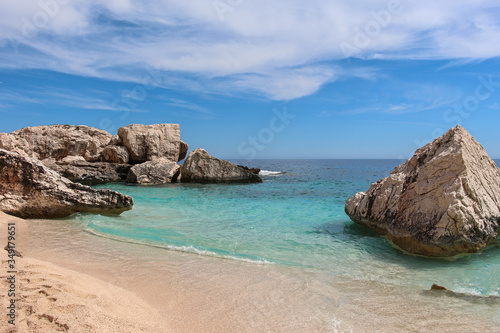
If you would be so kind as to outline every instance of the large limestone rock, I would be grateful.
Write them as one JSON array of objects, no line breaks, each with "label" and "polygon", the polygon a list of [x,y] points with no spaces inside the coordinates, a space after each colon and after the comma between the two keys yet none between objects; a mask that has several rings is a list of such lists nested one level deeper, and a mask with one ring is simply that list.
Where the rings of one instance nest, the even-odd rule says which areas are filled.
[{"label": "large limestone rock", "polygon": [[[158,124],[156,125],[131,125],[119,129],[119,135],[112,136],[108,133],[98,129],[85,126],[58,125],[30,127],[19,130],[9,134],[0,132],[0,148],[38,159],[45,165],[73,181],[88,184],[125,181],[128,175],[131,165],[159,159],[167,159],[172,162],[176,162],[185,158],[188,148],[187,144],[180,140],[179,124]],[[151,170],[151,164],[142,167],[141,172],[147,170],[158,173],[158,179],[150,176],[152,183],[163,182],[162,177],[176,178],[177,169],[171,177],[156,165]]]},{"label": "large limestone rock", "polygon": [[133,124],[118,129],[118,134],[123,144],[127,149],[130,155],[130,160],[131,164],[138,164],[148,161],[152,161],[159,158],[166,158],[173,162],[178,162],[185,158],[189,146],[180,139],[180,130],[178,124],[165,124],[145,125]]},{"label": "large limestone rock", "polygon": [[9,134],[3,133],[0,134],[0,148],[14,152],[41,160],[52,158],[59,161],[68,156],[82,156],[88,161],[96,161],[100,160],[101,153],[105,146],[107,146],[113,136],[102,130],[86,126],[52,125],[50,126],[40,126],[24,128]]},{"label": "large limestone rock", "polygon": [[495,242],[500,233],[500,170],[487,154],[481,145],[461,126],[457,126],[429,144],[418,150],[412,158],[395,169],[390,176],[373,184],[367,192],[359,193],[348,199],[345,210],[352,220],[383,235],[402,249],[410,253],[431,256],[453,256],[458,254],[476,252]]},{"label": "large limestone rock", "polygon": [[177,180],[180,174],[181,168],[177,163],[171,161],[166,158],[162,158],[150,161],[133,166],[128,173],[127,182],[131,183],[153,185],[164,184],[174,182]]},{"label": "large limestone rock", "polygon": [[198,148],[190,153],[183,165],[181,173],[181,182],[213,183],[235,182],[240,183],[251,183],[262,182],[262,179],[257,175],[249,171],[235,165],[227,161],[221,160],[211,156],[203,149]]},{"label": "large limestone rock", "polygon": [[96,190],[84,185],[74,183],[48,168],[35,159],[0,149],[0,210],[12,215],[24,218],[52,218],[68,216],[76,212],[88,212],[104,214],[118,214],[132,208],[133,202],[132,198],[110,190]]}]

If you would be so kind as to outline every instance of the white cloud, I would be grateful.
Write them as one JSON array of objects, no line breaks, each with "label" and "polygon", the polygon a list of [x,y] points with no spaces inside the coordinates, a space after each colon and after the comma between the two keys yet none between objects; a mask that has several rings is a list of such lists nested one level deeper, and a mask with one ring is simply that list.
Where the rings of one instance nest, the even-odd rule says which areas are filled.
[{"label": "white cloud", "polygon": [[[311,1],[291,0],[225,2],[233,8],[224,13],[222,20],[212,1],[200,0],[183,1],[165,0],[146,0],[142,1],[114,0],[103,3],[96,0],[45,0],[38,2],[20,2],[1,0],[2,10],[0,16],[0,68],[39,68],[79,75],[126,81],[139,82],[148,67],[160,68],[163,77],[162,86],[225,94],[250,90],[276,100],[288,100],[313,94],[325,84],[334,80],[340,75],[352,75],[335,67],[328,68],[324,63],[345,58],[346,54],[341,45],[350,45],[356,48],[354,56],[367,59],[447,59],[454,61],[500,57],[500,44],[494,42],[500,34],[500,5],[497,0],[421,1],[400,0],[399,12],[388,15],[390,8],[387,0]],[[362,44],[358,38],[363,31],[372,34]]]}]

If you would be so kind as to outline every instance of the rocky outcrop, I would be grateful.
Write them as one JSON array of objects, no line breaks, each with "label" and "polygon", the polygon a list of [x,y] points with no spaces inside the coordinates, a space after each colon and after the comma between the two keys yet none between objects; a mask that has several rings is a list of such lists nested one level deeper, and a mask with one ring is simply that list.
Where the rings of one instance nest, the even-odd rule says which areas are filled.
[{"label": "rocky outcrop", "polygon": [[178,164],[165,158],[161,158],[153,161],[149,161],[135,166],[131,168],[128,174],[127,181],[129,183],[148,185],[156,185],[169,183],[177,181],[180,174],[181,168]]},{"label": "rocky outcrop", "polygon": [[173,162],[178,162],[185,158],[189,146],[180,139],[180,130],[178,124],[166,124],[144,125],[134,124],[129,126],[118,128],[118,134],[123,144],[127,149],[130,155],[130,160],[131,164],[137,164],[142,163],[160,158],[165,158]]},{"label": "rocky outcrop", "polygon": [[[41,126],[24,128],[9,134],[0,132],[0,148],[38,159],[51,168],[73,181],[88,184],[125,181],[132,164],[137,164],[164,158],[174,162],[184,159],[188,149],[188,145],[180,140],[179,124],[158,124],[156,125],[131,125],[118,129],[119,135],[112,136],[106,132],[92,127],[63,125]],[[166,171],[159,171],[158,178],[164,177]],[[150,168],[146,165],[143,170]]]},{"label": "rocky outcrop", "polygon": [[399,247],[409,253],[430,256],[453,256],[458,254],[476,252],[495,242],[500,232],[500,170],[487,154],[481,145],[461,126],[457,126],[444,135],[417,151],[413,157],[405,163],[395,168],[390,176],[373,184],[367,192],[359,193],[347,200],[346,213],[355,222],[368,227],[383,235]]},{"label": "rocky outcrop", "polygon": [[251,183],[262,182],[262,180],[259,176],[233,164],[227,161],[221,160],[211,156],[203,149],[198,148],[190,153],[182,166],[181,177],[181,182],[214,183],[227,183],[231,182],[240,183]]},{"label": "rocky outcrop", "polygon": [[68,156],[81,156],[88,161],[96,161],[100,160],[100,155],[105,146],[107,146],[113,136],[102,130],[86,126],[54,125],[50,126],[45,126],[29,127],[21,129],[10,134],[0,133],[0,148],[7,150],[16,152],[20,154],[42,160],[49,158],[59,161]]},{"label": "rocky outcrop", "polygon": [[124,164],[100,162],[87,162],[83,157],[77,156],[69,156],[60,161],[56,161],[53,159],[46,159],[41,162],[46,166],[58,172],[62,176],[67,178],[74,182],[77,182],[85,184],[98,184],[110,182],[124,182],[126,179],[130,169],[132,166],[128,164]]},{"label": "rocky outcrop", "polygon": [[68,216],[76,212],[89,212],[103,214],[118,214],[132,208],[133,202],[132,198],[110,190],[96,190],[82,184],[74,183],[63,177],[53,170],[46,167],[38,160],[0,149],[0,210],[12,215],[24,218],[52,218]]}]

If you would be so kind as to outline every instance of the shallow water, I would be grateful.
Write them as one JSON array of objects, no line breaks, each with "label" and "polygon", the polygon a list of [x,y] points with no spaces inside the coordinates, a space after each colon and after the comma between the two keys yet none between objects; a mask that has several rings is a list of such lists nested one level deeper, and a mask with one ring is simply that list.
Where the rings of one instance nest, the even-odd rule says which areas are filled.
[{"label": "shallow water", "polygon": [[121,185],[106,186],[132,196],[136,199],[134,209],[118,217],[90,216],[76,216],[71,219],[79,224],[89,232],[102,236],[163,247],[174,250],[266,264],[271,263],[317,269],[332,274],[368,281],[375,281],[406,286],[417,289],[425,289],[434,283],[445,285],[453,290],[486,296],[500,296],[500,248],[493,248],[480,254],[452,260],[428,259],[408,256],[395,249],[383,238],[370,231],[351,222],[344,212],[344,206],[347,198],[357,192],[366,190],[372,182],[387,176],[398,162],[394,160],[367,161],[363,160],[318,160],[314,161],[292,160],[254,161],[254,165],[275,173],[264,177],[264,183],[251,185],[193,185],[177,184],[153,188]]},{"label": "shallow water", "polygon": [[[176,313],[170,325],[178,331],[229,331],[237,328],[247,332],[268,331],[424,331],[445,329],[449,331],[495,331],[500,324],[500,301],[492,296],[500,296],[500,248],[492,248],[479,254],[455,259],[429,259],[405,255],[393,247],[383,238],[351,222],[343,210],[347,197],[367,189],[371,183],[388,175],[400,161],[392,160],[321,160],[313,161],[268,160],[253,162],[251,166],[267,170],[263,184],[243,185],[193,185],[177,184],[155,187],[116,185],[104,186],[134,196],[135,208],[117,218],[94,215],[78,215],[62,220],[31,222],[32,251],[39,258],[58,262],[83,271],[91,271],[109,281],[140,292],[151,302],[169,314]],[[475,295],[479,297],[449,297],[444,294],[426,292],[434,282],[456,291]]]}]

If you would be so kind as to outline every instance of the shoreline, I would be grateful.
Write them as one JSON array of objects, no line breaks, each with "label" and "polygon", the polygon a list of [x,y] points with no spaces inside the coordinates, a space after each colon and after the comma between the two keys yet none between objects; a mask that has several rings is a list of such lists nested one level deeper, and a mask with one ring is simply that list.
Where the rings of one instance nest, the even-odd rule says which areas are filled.
[{"label": "shoreline", "polygon": [[[28,248],[29,237],[27,221],[6,214],[0,211],[0,230],[7,231],[7,225],[15,226],[16,238],[11,244],[15,244],[22,257],[17,256],[8,258],[8,251],[2,250],[1,267],[1,285],[0,303],[3,309],[12,308],[11,315],[8,320],[2,315],[2,332],[51,332],[55,331],[72,332],[170,332],[159,312],[133,292],[119,287],[90,275],[65,268],[47,261],[43,261],[30,256]],[[1,246],[3,250],[7,243],[6,232],[2,232]]]},{"label": "shoreline", "polygon": [[[26,261],[32,273],[41,278],[34,286],[20,285],[25,290],[37,287],[42,291],[43,285],[60,285],[58,299],[53,305],[66,297],[74,303],[78,303],[78,281],[90,281],[91,290],[85,294],[90,303],[79,302],[85,311],[92,311],[105,295],[120,295],[119,301],[112,301],[113,297],[108,296],[107,307],[94,315],[99,325],[108,325],[110,333],[115,329],[113,321],[103,320],[102,312],[114,314],[115,322],[128,325],[124,332],[140,332],[144,324],[161,324],[162,328],[148,327],[147,332],[225,332],[240,331],[301,332],[306,331],[329,332],[363,332],[367,331],[390,332],[396,330],[404,332],[435,331],[452,328],[456,332],[494,332],[493,326],[477,316],[461,311],[467,304],[462,300],[416,292],[409,292],[397,287],[324,275],[315,272],[276,265],[257,265],[153,248],[147,246],[114,241],[92,235],[67,220],[29,220],[30,233],[38,235],[30,238]],[[76,318],[63,317],[72,332],[87,332],[70,328],[83,324]],[[139,320],[141,312],[133,310],[139,304],[152,316],[150,321]],[[62,315],[45,313],[58,322]],[[39,322],[48,324],[47,317],[40,314]],[[51,290],[45,288],[46,298],[54,296]],[[43,293],[35,294],[38,302],[43,302]],[[32,297],[33,293],[22,291]],[[116,313],[118,305],[122,310]],[[101,328],[97,331],[107,332]]]}]

